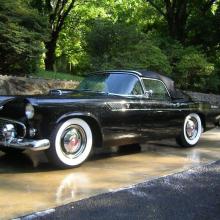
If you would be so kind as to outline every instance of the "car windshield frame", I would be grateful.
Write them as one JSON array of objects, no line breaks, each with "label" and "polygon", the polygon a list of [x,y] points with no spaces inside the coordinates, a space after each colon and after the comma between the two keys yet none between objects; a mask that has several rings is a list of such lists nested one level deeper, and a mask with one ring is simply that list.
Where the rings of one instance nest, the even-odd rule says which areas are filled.
[{"label": "car windshield frame", "polygon": [[[116,95],[125,96],[143,96],[144,94],[144,89],[142,83],[140,79],[137,75],[131,73],[115,72],[109,72],[105,73],[93,73],[84,78],[84,80],[80,83],[76,89],[77,90],[79,91],[94,92],[112,94]],[[135,92],[139,94],[131,94],[135,91],[135,87],[140,91]],[[95,86],[95,88],[92,87]]]}]

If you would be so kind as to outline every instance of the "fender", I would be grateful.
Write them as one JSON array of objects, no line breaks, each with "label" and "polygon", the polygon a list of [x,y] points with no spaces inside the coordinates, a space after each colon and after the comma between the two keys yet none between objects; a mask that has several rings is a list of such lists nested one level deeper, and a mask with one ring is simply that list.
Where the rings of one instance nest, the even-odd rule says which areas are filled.
[{"label": "fender", "polygon": [[2,106],[8,102],[9,102],[15,99],[17,97],[15,96],[0,96],[0,105]]},{"label": "fender", "polygon": [[96,116],[95,117],[92,113],[88,112],[70,112],[72,113],[67,113],[59,117],[56,121],[57,124],[61,122],[63,120],[67,118],[79,116],[84,116],[89,117],[95,120],[98,124],[101,129],[101,127],[99,121]]}]

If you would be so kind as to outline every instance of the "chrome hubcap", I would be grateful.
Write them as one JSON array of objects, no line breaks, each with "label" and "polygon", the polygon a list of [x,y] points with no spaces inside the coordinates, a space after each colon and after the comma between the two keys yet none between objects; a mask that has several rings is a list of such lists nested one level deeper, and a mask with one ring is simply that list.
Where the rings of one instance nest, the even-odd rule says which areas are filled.
[{"label": "chrome hubcap", "polygon": [[192,140],[197,136],[198,132],[198,123],[196,119],[195,118],[191,118],[187,121],[186,128],[186,133],[188,138]]},{"label": "chrome hubcap", "polygon": [[65,129],[62,136],[61,141],[61,146],[63,154],[67,157],[72,159],[78,157],[84,150],[86,146],[86,136],[85,132],[80,126],[76,125],[71,125],[71,126]]}]

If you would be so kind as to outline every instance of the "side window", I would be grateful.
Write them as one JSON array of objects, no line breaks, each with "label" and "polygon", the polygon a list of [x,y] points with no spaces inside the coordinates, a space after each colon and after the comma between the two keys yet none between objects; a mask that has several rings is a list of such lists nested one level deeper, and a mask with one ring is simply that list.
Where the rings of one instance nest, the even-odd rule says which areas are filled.
[{"label": "side window", "polygon": [[137,81],[134,86],[131,92],[132,95],[143,95],[143,92],[142,87],[140,81]]},{"label": "side window", "polygon": [[147,79],[143,79],[144,85],[147,92],[148,90],[149,94],[149,98],[151,99],[158,100],[169,100],[169,98],[170,98],[168,93],[164,85],[161,81],[157,80]]},{"label": "side window", "polygon": [[105,87],[105,92],[123,95],[143,95],[144,92],[141,84],[139,78],[131,74],[128,74],[121,73],[117,74],[109,74],[105,80],[105,84],[106,88]]}]

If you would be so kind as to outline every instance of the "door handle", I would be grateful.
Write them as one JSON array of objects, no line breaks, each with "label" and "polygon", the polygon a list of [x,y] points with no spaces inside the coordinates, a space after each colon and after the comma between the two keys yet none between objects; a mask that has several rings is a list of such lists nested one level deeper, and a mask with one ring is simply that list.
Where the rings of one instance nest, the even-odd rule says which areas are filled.
[{"label": "door handle", "polygon": [[155,111],[158,113],[163,113],[165,111],[159,110]]},{"label": "door handle", "polygon": [[181,103],[176,103],[172,105],[175,107],[180,107],[181,105]]}]

